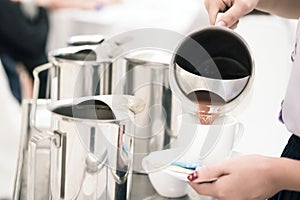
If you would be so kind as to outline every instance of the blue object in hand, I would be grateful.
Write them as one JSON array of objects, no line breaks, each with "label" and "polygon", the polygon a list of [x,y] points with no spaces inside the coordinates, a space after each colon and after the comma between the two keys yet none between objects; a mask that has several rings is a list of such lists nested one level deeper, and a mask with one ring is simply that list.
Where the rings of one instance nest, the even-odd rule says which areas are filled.
[{"label": "blue object in hand", "polygon": [[199,167],[200,167],[204,166],[200,163],[194,163],[178,162],[172,162],[171,164],[172,166],[176,166],[181,167],[186,169],[195,170]]}]

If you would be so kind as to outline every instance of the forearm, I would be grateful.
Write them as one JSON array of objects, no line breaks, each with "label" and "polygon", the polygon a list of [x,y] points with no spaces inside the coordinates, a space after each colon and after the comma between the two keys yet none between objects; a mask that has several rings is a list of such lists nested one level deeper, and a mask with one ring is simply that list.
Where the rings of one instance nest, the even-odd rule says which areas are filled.
[{"label": "forearm", "polygon": [[298,19],[300,16],[300,1],[298,0],[261,0],[258,2],[257,9],[260,10],[275,14],[282,17]]},{"label": "forearm", "polygon": [[276,181],[280,190],[285,190],[300,191],[300,161],[286,158],[280,158],[275,160],[276,164],[275,164],[273,169],[273,173],[276,178]]}]

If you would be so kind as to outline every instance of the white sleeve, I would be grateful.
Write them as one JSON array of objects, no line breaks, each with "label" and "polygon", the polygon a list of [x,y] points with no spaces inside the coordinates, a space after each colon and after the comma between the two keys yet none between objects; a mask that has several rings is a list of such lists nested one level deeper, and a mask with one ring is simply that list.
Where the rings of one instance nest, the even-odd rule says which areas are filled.
[{"label": "white sleeve", "polygon": [[282,109],[282,117],[285,124],[288,130],[294,134],[300,136],[300,21],[299,19],[298,25],[296,42],[295,49],[292,56],[294,60],[293,66],[290,77],[287,90]]}]

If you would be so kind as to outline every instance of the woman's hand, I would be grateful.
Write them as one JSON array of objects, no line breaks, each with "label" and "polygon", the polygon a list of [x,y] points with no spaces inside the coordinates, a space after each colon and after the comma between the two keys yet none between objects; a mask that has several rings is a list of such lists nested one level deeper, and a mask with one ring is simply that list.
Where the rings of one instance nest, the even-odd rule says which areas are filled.
[{"label": "woman's hand", "polygon": [[[209,166],[199,169],[192,174],[189,175],[190,184],[199,194],[211,196],[216,198],[219,200],[264,200],[270,197],[281,189],[278,182],[279,182],[276,171],[276,163],[279,158],[273,158],[261,156],[252,156],[244,156],[226,161],[223,163],[213,166]],[[214,183],[198,183],[213,178],[219,178]]]},{"label": "woman's hand", "polygon": [[[236,26],[239,20],[239,18],[248,13],[252,11],[257,5],[259,0],[204,0],[205,6],[207,10],[209,15],[210,23],[213,25],[218,25],[232,28]],[[219,17],[217,17],[218,13],[224,13]]]}]

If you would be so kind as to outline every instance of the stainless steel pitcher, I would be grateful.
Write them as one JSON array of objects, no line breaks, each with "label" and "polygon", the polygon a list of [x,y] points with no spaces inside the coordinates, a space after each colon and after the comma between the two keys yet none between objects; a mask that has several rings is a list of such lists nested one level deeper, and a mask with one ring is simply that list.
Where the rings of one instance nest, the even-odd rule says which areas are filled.
[{"label": "stainless steel pitcher", "polygon": [[192,94],[196,97],[195,91],[206,91],[210,93],[212,99],[216,95],[224,101],[224,105],[221,110],[211,107],[209,113],[212,114],[219,112],[223,114],[230,111],[238,106],[247,94],[252,84],[255,70],[254,65],[254,61],[251,50],[248,44],[239,34],[228,28],[216,26],[209,26],[192,33],[185,37],[178,45],[171,62],[170,75],[170,81],[173,92],[177,95],[183,104],[185,109],[191,112],[197,112],[199,106],[186,97]]},{"label": "stainless steel pitcher", "polygon": [[[99,95],[100,94],[106,94],[111,93],[110,88],[103,88],[106,84],[110,80],[106,80],[104,75],[101,73],[105,72],[109,73],[109,70],[105,69],[111,67],[111,63],[109,60],[98,62],[96,62],[97,56],[94,50],[98,46],[94,45],[89,46],[85,45],[86,46],[80,46],[68,47],[54,50],[49,53],[49,59],[50,63],[44,65],[39,67],[34,71],[35,85],[37,91],[39,84],[39,73],[43,71],[48,70],[48,78],[47,97],[53,101],[78,97]],[[103,79],[99,80],[100,75]],[[100,84],[102,88],[98,88]]]},{"label": "stainless steel pitcher", "polygon": [[33,136],[30,142],[28,171],[29,177],[27,199],[37,199],[36,186],[36,155],[37,145],[44,141],[50,141],[51,146],[50,183],[50,195],[52,199],[122,199],[129,199],[130,195],[133,146],[134,131],[133,124],[133,112],[128,108],[128,104],[132,104],[133,99],[122,96],[113,98],[112,96],[99,96],[95,97],[85,97],[77,99],[70,99],[58,101],[50,105],[49,109],[52,111],[51,129],[46,132]]},{"label": "stainless steel pitcher", "polygon": [[123,68],[126,72],[122,78],[115,84],[114,94],[126,94],[135,96],[141,98],[145,103],[145,109],[140,113],[136,115],[135,128],[135,143],[134,166],[133,168],[135,172],[143,173],[144,171],[141,164],[143,158],[151,152],[168,148],[172,140],[175,136],[173,130],[173,125],[172,120],[177,114],[176,105],[174,101],[174,97],[170,88],[169,81],[169,65],[172,54],[162,50],[148,48],[146,49],[136,49],[130,52],[126,52],[113,63],[113,67],[118,68]]}]

